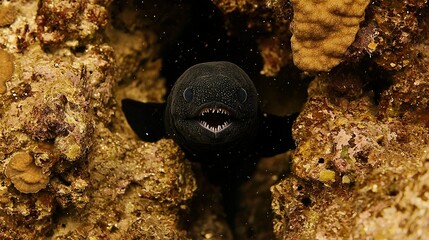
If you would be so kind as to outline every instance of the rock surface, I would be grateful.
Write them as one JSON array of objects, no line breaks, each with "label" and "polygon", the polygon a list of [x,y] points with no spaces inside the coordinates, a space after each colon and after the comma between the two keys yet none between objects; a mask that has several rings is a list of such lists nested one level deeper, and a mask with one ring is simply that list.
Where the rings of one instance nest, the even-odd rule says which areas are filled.
[{"label": "rock surface", "polygon": [[[169,139],[152,144],[139,142],[126,124],[116,102],[128,92],[126,88],[140,93],[140,97],[150,100],[160,101],[166,91],[159,73],[161,66],[157,56],[156,34],[149,30],[137,29],[133,32],[127,32],[110,25],[110,12],[130,11],[130,9],[117,10],[112,8],[110,1],[87,2],[43,1],[11,1],[6,5],[18,10],[15,18],[0,28],[1,64],[2,70],[0,104],[0,148],[1,176],[0,239],[7,239],[125,239],[147,239],[186,239],[188,234],[181,225],[181,215],[187,215],[189,202],[197,186],[190,164],[175,144]],[[4,59],[12,55],[15,69],[12,74],[2,68],[11,66],[12,62]],[[129,84],[125,84],[136,72],[139,80]],[[142,86],[136,90],[135,84]]]}]

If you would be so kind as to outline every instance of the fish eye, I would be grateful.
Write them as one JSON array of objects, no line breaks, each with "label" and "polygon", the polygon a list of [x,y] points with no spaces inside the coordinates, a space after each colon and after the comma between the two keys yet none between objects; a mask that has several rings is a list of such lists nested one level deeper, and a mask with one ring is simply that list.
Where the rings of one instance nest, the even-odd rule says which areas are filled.
[{"label": "fish eye", "polygon": [[247,93],[245,89],[241,88],[240,88],[237,93],[238,95],[238,100],[242,103],[246,102],[247,98]]},{"label": "fish eye", "polygon": [[190,88],[186,88],[183,93],[183,95],[184,99],[188,102],[191,102],[193,98],[193,90]]}]

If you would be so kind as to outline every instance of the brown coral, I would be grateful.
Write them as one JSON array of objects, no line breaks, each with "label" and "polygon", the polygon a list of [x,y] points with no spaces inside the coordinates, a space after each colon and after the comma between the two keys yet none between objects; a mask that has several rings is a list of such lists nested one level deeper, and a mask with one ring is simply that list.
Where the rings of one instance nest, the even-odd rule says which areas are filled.
[{"label": "brown coral", "polygon": [[294,16],[292,26],[293,35],[291,40],[294,62],[296,66],[305,71],[311,72],[324,71],[328,71],[339,64],[348,47],[352,44],[359,27],[360,22],[364,19],[364,12],[369,2],[368,0],[350,1],[352,0],[322,0],[308,0],[304,1],[300,0],[291,0],[294,11]]},{"label": "brown coral", "polygon": [[[2,94],[6,92],[6,81],[8,81],[12,76],[14,70],[13,61],[13,56],[4,50],[0,49],[0,94]],[[1,15],[0,18],[1,20]]]},{"label": "brown coral", "polygon": [[16,15],[16,10],[14,6],[12,5],[0,5],[0,27],[3,27],[11,24],[15,21]]},{"label": "brown coral", "polygon": [[14,185],[17,190],[24,193],[35,193],[45,188],[49,181],[49,174],[43,173],[42,168],[35,165],[33,157],[27,152],[19,152],[12,157],[8,164],[6,168],[5,174],[11,181]]}]

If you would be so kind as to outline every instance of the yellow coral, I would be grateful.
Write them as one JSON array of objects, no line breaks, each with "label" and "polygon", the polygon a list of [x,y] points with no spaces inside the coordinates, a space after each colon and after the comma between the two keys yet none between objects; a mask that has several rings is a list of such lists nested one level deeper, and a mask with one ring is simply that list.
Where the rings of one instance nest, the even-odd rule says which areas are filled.
[{"label": "yellow coral", "polygon": [[364,19],[364,12],[370,0],[291,0],[294,11],[294,16],[292,26],[292,31],[293,35],[291,39],[294,63],[299,68],[305,71],[311,72],[328,71],[339,64],[348,47],[352,44],[359,27],[360,22]]},{"label": "yellow coral", "polygon": [[13,59],[12,55],[5,51],[1,49],[0,50],[0,94],[2,94],[6,92],[6,86],[5,84],[12,76],[14,69],[13,63]]},{"label": "yellow coral", "polygon": [[21,152],[14,155],[9,162],[6,168],[5,174],[11,181],[14,185],[17,190],[24,193],[35,193],[45,188],[49,180],[49,175],[42,172],[42,168],[35,165],[33,158],[28,152]]}]

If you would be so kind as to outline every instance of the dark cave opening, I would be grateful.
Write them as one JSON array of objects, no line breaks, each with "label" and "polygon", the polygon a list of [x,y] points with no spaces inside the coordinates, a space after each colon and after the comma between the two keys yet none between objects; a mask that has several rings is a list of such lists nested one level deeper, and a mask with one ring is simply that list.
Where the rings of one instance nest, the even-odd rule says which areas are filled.
[{"label": "dark cave opening", "polygon": [[229,61],[239,65],[253,80],[253,76],[259,75],[259,71],[262,67],[262,60],[259,54],[256,43],[252,38],[253,33],[243,30],[243,34],[240,35],[240,39],[229,35],[225,26],[222,14],[211,1],[191,0],[185,2],[190,3],[190,18],[180,33],[177,40],[166,45],[162,54],[163,63],[162,74],[167,78],[168,86],[171,87],[179,76],[189,67],[198,63],[212,61]]}]

